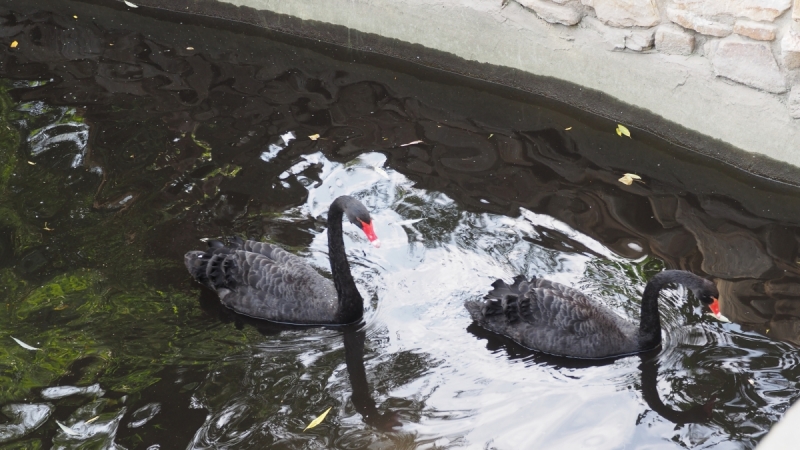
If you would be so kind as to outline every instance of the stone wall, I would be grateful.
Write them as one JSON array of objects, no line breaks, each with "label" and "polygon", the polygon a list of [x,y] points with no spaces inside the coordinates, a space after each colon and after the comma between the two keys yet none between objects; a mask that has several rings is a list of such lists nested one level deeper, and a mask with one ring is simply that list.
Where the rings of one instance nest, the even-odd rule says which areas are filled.
[{"label": "stone wall", "polygon": [[631,52],[659,52],[668,54],[689,56],[694,54],[707,58],[715,75],[752,88],[779,95],[787,95],[788,114],[800,119],[800,21],[800,0],[768,0],[517,0],[520,4],[544,21],[562,26],[591,28],[597,31],[600,38],[608,42],[611,50]]}]

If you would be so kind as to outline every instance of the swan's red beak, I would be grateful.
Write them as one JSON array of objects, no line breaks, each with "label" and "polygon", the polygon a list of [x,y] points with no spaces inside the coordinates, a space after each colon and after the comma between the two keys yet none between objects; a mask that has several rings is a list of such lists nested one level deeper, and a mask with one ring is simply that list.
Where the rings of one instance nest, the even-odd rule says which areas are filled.
[{"label": "swan's red beak", "polygon": [[374,247],[379,248],[380,246],[380,241],[376,235],[373,228],[372,222],[366,223],[368,222],[360,221],[362,230],[368,239]]},{"label": "swan's red beak", "polygon": [[712,297],[713,301],[709,306],[710,309],[715,316],[718,316],[720,313],[720,307],[718,299]]}]

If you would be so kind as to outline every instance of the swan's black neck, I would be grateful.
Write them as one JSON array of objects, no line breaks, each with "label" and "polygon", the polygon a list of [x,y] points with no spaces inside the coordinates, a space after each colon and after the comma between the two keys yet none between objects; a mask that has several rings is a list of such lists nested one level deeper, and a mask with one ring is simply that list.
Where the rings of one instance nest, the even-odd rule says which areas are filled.
[{"label": "swan's black neck", "polygon": [[679,283],[691,289],[702,287],[703,279],[689,272],[678,270],[667,270],[659,273],[652,278],[646,286],[642,296],[640,325],[639,334],[639,349],[643,351],[653,349],[657,347],[661,344],[661,324],[658,306],[660,291],[667,285],[671,283]]},{"label": "swan's black neck", "polygon": [[351,273],[349,263],[346,256],[342,232],[342,222],[344,210],[347,206],[346,200],[340,197],[331,204],[327,217],[329,257],[334,284],[337,292],[339,306],[336,321],[344,324],[354,322],[362,317],[364,307],[362,298],[357,288]]}]

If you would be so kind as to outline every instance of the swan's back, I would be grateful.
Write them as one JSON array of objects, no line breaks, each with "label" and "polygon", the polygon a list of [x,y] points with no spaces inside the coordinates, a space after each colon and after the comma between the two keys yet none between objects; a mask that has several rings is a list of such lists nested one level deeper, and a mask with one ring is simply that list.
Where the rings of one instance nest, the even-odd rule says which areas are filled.
[{"label": "swan's back", "polygon": [[227,246],[217,241],[210,241],[207,251],[190,251],[185,256],[186,267],[196,280],[217,292],[222,303],[239,313],[261,319],[294,324],[321,324],[332,323],[338,311],[338,297],[333,283],[322,276],[302,259],[275,245],[247,240],[235,239]]},{"label": "swan's back", "polygon": [[579,291],[549,280],[537,279],[525,281],[519,276],[511,286],[498,279],[493,285],[494,289],[482,300],[466,301],[466,306],[474,320],[490,331],[504,335],[529,348],[551,354],[583,358],[602,358],[638,352],[638,327],[623,319],[607,308],[595,302]]}]

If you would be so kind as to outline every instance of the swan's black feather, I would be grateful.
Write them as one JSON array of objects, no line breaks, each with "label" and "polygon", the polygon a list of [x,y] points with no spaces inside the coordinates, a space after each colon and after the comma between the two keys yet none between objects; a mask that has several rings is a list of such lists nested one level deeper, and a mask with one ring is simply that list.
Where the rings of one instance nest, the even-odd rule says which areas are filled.
[{"label": "swan's black feather", "polygon": [[[671,282],[677,282],[716,298],[719,294],[712,282],[683,271],[664,271],[655,276],[648,284],[643,299],[643,307],[650,302],[647,311],[654,311],[655,316],[642,326],[638,326],[622,318],[606,307],[594,301],[579,291],[558,283],[536,278],[527,281],[518,276],[510,286],[499,279],[492,284],[493,289],[481,300],[470,300],[465,304],[473,319],[486,329],[504,335],[529,348],[552,354],[583,358],[603,358],[635,353],[653,348],[653,342],[660,343],[660,324],[656,304],[661,287]],[[654,339],[646,333],[652,329],[658,334]]]},{"label": "swan's black feather", "polygon": [[[494,289],[486,296],[484,301],[468,301],[466,305],[474,320],[489,330],[510,337],[522,345],[551,354],[593,358],[633,352],[622,331],[635,332],[635,326],[603,307],[595,304],[579,291],[552,281],[534,278],[527,282],[519,276],[511,286],[498,279],[493,285]],[[497,301],[503,305],[505,315],[485,314],[493,307],[485,306]],[[609,350],[599,355],[593,350],[599,345]]]},{"label": "swan's black feather", "polygon": [[231,242],[228,246],[211,243],[205,252],[190,252],[186,254],[187,265],[195,279],[217,292],[223,304],[242,314],[263,319],[291,323],[314,324],[331,323],[337,312],[337,296],[332,281],[325,278],[300,258],[274,245],[260,242],[239,240]]},{"label": "swan's black feather", "polygon": [[342,220],[344,214],[352,223],[372,223],[369,213],[361,203],[349,196],[339,196],[331,205],[328,215],[328,240],[334,281],[324,277],[302,259],[275,245],[233,237],[226,244],[218,240],[209,240],[206,251],[191,251],[185,254],[185,266],[196,280],[217,292],[222,303],[240,313],[257,318],[286,323],[316,325],[350,323],[361,318],[363,311],[363,300],[356,287],[347,262],[342,237]]}]

